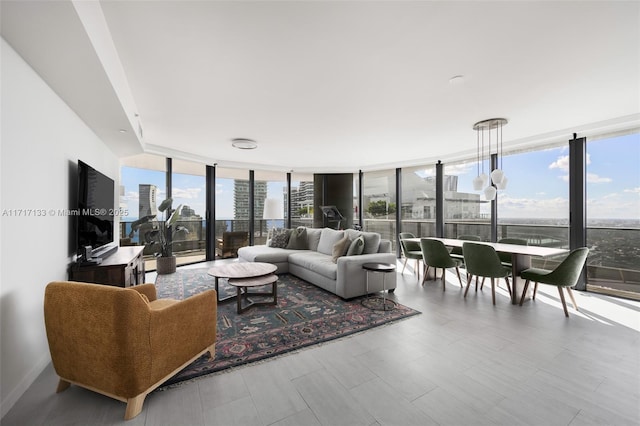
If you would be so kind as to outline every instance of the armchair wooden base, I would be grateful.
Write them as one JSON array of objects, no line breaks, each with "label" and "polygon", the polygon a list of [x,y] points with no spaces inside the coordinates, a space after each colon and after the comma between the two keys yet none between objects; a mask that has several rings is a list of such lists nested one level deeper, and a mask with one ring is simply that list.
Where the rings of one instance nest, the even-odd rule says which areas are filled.
[{"label": "armchair wooden base", "polygon": [[108,393],[96,388],[65,379],[61,377],[57,386],[56,393],[62,392],[68,388],[73,384],[117,400],[127,403],[124,419],[129,420],[140,414],[146,396],[166,381],[204,354],[209,352],[211,358],[215,357],[215,343],[197,354],[182,365],[155,383],[142,393],[132,398],[128,398]]}]

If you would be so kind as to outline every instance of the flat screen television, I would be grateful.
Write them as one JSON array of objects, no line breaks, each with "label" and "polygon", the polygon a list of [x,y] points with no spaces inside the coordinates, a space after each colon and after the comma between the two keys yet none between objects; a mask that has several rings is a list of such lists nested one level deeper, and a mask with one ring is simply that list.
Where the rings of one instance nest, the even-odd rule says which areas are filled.
[{"label": "flat screen television", "polygon": [[81,261],[85,262],[92,260],[87,257],[105,257],[112,253],[118,247],[114,245],[114,207],[115,203],[114,190],[114,180],[103,174],[87,164],[78,160],[78,201],[76,235],[77,239],[77,253]]}]

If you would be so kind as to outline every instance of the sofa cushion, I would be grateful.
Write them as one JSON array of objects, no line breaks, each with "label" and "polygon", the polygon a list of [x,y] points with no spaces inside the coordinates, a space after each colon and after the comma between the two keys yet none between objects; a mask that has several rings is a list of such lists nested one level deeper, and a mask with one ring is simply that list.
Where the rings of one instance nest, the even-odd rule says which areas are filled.
[{"label": "sofa cushion", "polygon": [[345,237],[341,239],[333,246],[332,255],[332,261],[336,264],[338,258],[345,255],[350,246],[351,242],[347,236],[343,236]]},{"label": "sofa cushion", "polygon": [[378,253],[381,236],[379,233],[358,231],[351,229],[345,231],[348,237],[353,241],[359,236],[363,236],[364,240],[364,249],[363,254],[369,254]]},{"label": "sofa cushion", "polygon": [[308,251],[298,251],[290,253],[289,260],[289,264],[297,265],[310,271],[312,271],[325,277],[332,280],[337,280],[337,264],[332,262],[332,259],[330,255],[326,255],[318,252]]},{"label": "sofa cushion", "polygon": [[272,263],[274,264],[287,262],[289,254],[297,252],[294,250],[269,247],[265,245],[258,245],[256,246],[246,246],[239,249],[239,256],[243,261]]},{"label": "sofa cushion", "polygon": [[302,226],[292,230],[291,235],[290,233],[289,241],[286,248],[290,249],[299,250],[303,250],[308,249],[307,229]]},{"label": "sofa cushion", "polygon": [[287,248],[288,243],[290,235],[292,230],[288,229],[279,228],[273,230],[271,238],[269,243],[269,247],[283,248]]},{"label": "sofa cushion", "polygon": [[363,236],[359,236],[351,242],[346,254],[348,256],[359,255],[363,253],[365,244]]},{"label": "sofa cushion", "polygon": [[317,249],[318,252],[331,256],[333,251],[333,247],[338,241],[344,237],[344,231],[340,231],[329,228],[323,228],[321,234]]},{"label": "sofa cushion", "polygon": [[313,251],[317,251],[318,246],[322,230],[321,228],[307,228],[307,235],[308,249]]}]

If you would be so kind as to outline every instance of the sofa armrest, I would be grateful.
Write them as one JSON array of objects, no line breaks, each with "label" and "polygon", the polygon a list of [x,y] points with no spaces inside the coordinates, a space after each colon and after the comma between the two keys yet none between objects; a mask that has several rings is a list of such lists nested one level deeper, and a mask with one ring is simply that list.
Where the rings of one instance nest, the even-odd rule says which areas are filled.
[{"label": "sofa armrest", "polygon": [[129,287],[132,289],[144,295],[148,298],[149,301],[153,301],[157,299],[157,296],[155,284],[149,283],[144,283],[146,284],[142,284],[135,286]]},{"label": "sofa armrest", "polygon": [[[336,293],[344,298],[349,298],[365,294],[367,272],[362,268],[362,264],[374,262],[396,264],[396,256],[392,253],[375,253],[352,256],[343,256],[337,259],[337,272]],[[378,274],[371,274],[369,285],[370,292],[378,291],[382,289],[382,281]],[[385,278],[385,289],[396,289],[397,277],[395,273],[389,273]]]},{"label": "sofa armrest", "polygon": [[[186,362],[195,354],[214,344],[216,340],[217,322],[217,303],[215,290],[208,290],[181,301],[163,306],[158,309],[150,309],[150,348],[154,373],[171,371]],[[162,379],[163,375],[158,375],[154,380]]]}]

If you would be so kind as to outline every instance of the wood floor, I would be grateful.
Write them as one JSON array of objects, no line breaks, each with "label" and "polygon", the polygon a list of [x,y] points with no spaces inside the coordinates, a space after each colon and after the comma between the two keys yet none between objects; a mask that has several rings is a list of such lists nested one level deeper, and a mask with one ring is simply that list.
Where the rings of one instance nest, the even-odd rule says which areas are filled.
[{"label": "wood floor", "polygon": [[83,425],[110,424],[147,425],[569,425],[640,425],[640,302],[613,298],[592,293],[574,292],[581,313],[569,308],[570,318],[564,317],[556,289],[541,285],[535,301],[528,301],[522,307],[511,305],[503,282],[498,291],[496,305],[492,306],[490,287],[475,293],[472,288],[465,299],[454,272],[448,270],[446,292],[439,281],[427,281],[424,287],[416,283],[416,278],[408,268],[403,275],[398,274],[398,287],[392,299],[421,311],[421,315],[264,362],[227,371],[149,395],[139,416],[127,422],[123,420],[125,404],[73,386],[62,394],[55,394],[57,379],[50,365],[1,421],[1,425]]}]

